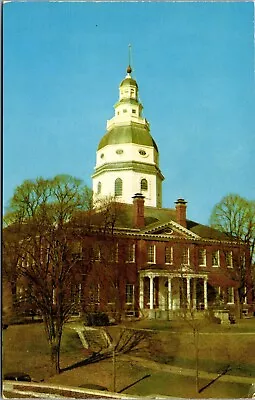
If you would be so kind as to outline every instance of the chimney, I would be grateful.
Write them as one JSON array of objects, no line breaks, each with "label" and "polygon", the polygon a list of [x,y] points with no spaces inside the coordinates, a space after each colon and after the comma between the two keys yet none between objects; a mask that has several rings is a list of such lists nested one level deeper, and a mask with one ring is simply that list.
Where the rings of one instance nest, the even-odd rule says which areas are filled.
[{"label": "chimney", "polygon": [[134,227],[139,228],[144,227],[145,222],[144,219],[144,198],[145,198],[141,193],[137,193],[132,197],[133,199],[133,223]]},{"label": "chimney", "polygon": [[180,198],[175,202],[176,206],[176,222],[182,226],[186,228],[187,228],[186,217],[186,211],[187,205],[186,207],[187,202],[184,199]]}]

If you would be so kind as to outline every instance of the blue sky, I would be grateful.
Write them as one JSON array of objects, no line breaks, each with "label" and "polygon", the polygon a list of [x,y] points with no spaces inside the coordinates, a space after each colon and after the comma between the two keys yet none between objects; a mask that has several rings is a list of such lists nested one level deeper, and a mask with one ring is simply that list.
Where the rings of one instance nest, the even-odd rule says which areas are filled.
[{"label": "blue sky", "polygon": [[4,4],[4,106],[3,110],[4,118],[4,206],[9,201],[15,188],[26,179],[32,179],[38,176],[51,177],[62,172],[81,178],[90,186],[95,160],[96,148],[106,129],[106,120],[113,116],[113,106],[118,97],[118,86],[124,76],[128,60],[128,44],[132,43],[132,63],[139,88],[140,98],[144,106],[144,115],[151,123],[151,133],[158,145],[160,153],[160,166],[165,178],[163,185],[163,207],[173,207],[177,197],[184,197],[188,202],[188,218],[207,224],[213,206],[226,194],[233,192],[250,199],[255,199],[255,140],[254,107],[255,101],[254,78],[254,3],[216,3],[198,2],[140,3],[18,2]]}]

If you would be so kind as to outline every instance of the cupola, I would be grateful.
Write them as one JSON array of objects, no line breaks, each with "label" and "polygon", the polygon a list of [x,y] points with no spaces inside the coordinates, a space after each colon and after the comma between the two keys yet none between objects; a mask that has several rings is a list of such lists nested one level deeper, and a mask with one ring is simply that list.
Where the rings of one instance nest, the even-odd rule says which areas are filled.
[{"label": "cupola", "polygon": [[127,203],[132,203],[132,197],[134,193],[141,193],[144,197],[145,205],[161,207],[162,189],[162,182],[164,178],[159,168],[159,155],[157,145],[151,135],[149,123],[142,115],[143,107],[139,99],[139,94],[138,85],[135,79],[132,75],[132,67],[128,65],[125,76],[119,86],[119,98],[117,102],[114,106],[114,116],[106,123],[106,132],[99,142],[97,150],[95,171],[92,177],[93,181],[93,191],[95,197],[110,196],[115,197],[117,201],[121,201]]}]

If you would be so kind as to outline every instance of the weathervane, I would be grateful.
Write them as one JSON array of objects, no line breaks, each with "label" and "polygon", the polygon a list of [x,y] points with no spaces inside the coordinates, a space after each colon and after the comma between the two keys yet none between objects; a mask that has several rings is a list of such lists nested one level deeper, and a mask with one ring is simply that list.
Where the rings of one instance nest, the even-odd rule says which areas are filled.
[{"label": "weathervane", "polygon": [[128,47],[128,63],[127,72],[129,75],[132,71],[131,62],[131,44],[129,44]]}]

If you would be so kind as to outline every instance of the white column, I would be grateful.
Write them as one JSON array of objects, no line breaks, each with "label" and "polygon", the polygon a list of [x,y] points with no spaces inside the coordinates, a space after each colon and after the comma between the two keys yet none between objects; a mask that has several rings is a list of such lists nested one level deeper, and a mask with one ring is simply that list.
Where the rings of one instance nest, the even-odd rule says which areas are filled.
[{"label": "white column", "polygon": [[190,308],[190,278],[186,278],[187,282],[187,300],[188,308]]},{"label": "white column", "polygon": [[153,303],[154,297],[153,288],[154,290],[153,283],[153,278],[152,276],[148,277],[150,278],[150,309],[153,309]]},{"label": "white column", "polygon": [[171,310],[172,310],[172,282],[171,278],[168,278],[168,309]]},{"label": "white column", "polygon": [[193,308],[196,309],[196,305],[197,301],[196,296],[196,278],[193,278]]},{"label": "white column", "polygon": [[142,277],[140,277],[139,288],[139,306],[141,310],[144,308],[144,278]]},{"label": "white column", "polygon": [[207,279],[204,279],[204,309],[207,309],[208,308],[207,301]]},{"label": "white column", "polygon": [[164,311],[166,309],[166,305],[165,290],[166,292],[165,283],[165,279],[164,277],[160,277],[159,280],[159,308]]}]

